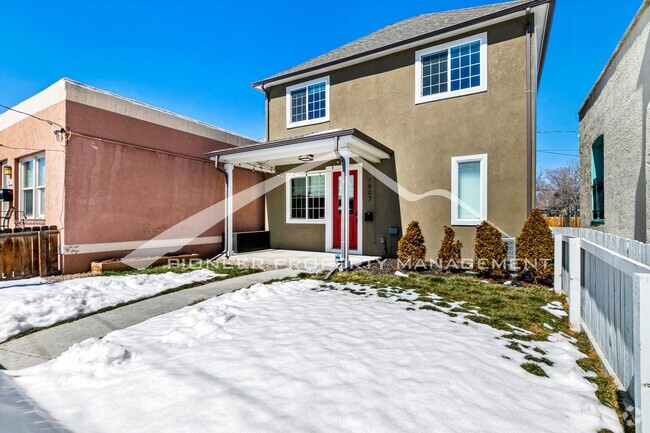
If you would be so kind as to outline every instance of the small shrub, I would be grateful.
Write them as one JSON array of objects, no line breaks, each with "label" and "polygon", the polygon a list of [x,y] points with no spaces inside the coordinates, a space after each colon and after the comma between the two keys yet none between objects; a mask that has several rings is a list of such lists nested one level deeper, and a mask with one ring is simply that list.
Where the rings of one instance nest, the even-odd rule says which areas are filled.
[{"label": "small shrub", "polygon": [[451,262],[452,268],[458,269],[461,262],[461,254],[462,242],[459,240],[455,240],[455,233],[452,228],[445,226],[444,228],[445,234],[438,252],[437,258],[440,265],[443,269],[448,269]]},{"label": "small shrub", "polygon": [[475,255],[475,270],[479,275],[498,279],[507,276],[508,263],[507,246],[503,241],[499,230],[486,221],[484,221],[476,227],[476,236],[474,249]]},{"label": "small shrub", "polygon": [[552,278],[554,271],[553,267],[554,247],[554,241],[552,233],[547,222],[539,209],[533,209],[523,226],[520,235],[516,241],[516,254],[521,277],[533,279],[534,284]]},{"label": "small shrub", "polygon": [[424,239],[418,221],[413,221],[408,224],[406,232],[398,242],[398,257],[402,263],[409,263],[413,266],[424,262],[426,254],[426,248]]}]

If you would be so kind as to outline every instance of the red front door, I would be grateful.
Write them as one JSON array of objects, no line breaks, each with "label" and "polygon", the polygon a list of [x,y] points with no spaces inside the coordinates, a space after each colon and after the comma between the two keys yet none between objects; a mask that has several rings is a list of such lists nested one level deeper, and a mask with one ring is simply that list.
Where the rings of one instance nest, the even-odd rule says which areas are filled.
[{"label": "red front door", "polygon": [[[349,201],[349,248],[353,250],[358,248],[358,232],[357,228],[358,220],[358,199],[357,180],[358,170],[350,170],[348,179],[350,192]],[[333,175],[333,197],[335,201],[333,208],[333,248],[337,249],[341,249],[341,221],[343,185],[342,172],[335,172]]]}]

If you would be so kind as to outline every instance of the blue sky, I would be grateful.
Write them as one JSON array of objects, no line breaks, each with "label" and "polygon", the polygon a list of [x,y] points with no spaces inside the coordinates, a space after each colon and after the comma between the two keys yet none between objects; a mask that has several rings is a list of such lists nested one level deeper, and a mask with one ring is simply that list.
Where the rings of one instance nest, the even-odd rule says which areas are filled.
[{"label": "blue sky", "polygon": [[[334,1],[325,3],[282,1],[272,2],[255,0],[243,2],[209,1],[85,1],[42,2],[5,1],[0,8],[0,39],[3,47],[0,62],[0,104],[14,105],[65,76],[119,94],[257,138],[264,135],[264,95],[250,87],[250,83],[292,66],[394,22],[419,14],[494,3],[489,0],[451,0],[395,2],[386,0]],[[546,64],[538,98],[538,131],[576,131],[578,109],[640,5],[642,0],[620,1],[613,8],[611,0],[558,0]],[[577,155],[577,132],[539,134],[538,150]],[[572,157],[539,152],[538,168],[565,165]]]}]

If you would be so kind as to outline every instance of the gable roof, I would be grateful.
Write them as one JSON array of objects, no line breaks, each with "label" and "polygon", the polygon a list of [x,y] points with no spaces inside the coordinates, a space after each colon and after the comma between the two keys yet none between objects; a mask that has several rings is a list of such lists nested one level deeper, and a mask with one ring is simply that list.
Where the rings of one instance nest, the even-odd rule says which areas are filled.
[{"label": "gable roof", "polygon": [[[314,71],[340,63],[394,48],[434,36],[518,12],[544,4],[548,4],[552,7],[549,15],[552,15],[553,0],[518,0],[508,2],[456,10],[425,14],[397,22],[315,58],[259,81],[251,85],[257,87],[286,78]],[[545,25],[550,25],[550,17]]]}]

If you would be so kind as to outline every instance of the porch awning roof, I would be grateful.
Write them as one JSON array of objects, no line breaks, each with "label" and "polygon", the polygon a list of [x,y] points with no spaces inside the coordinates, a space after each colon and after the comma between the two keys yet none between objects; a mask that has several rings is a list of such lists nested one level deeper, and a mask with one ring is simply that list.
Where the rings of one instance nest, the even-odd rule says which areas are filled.
[{"label": "porch awning roof", "polygon": [[321,132],[285,139],[220,150],[207,153],[210,158],[219,162],[229,163],[246,168],[274,172],[276,166],[298,164],[305,161],[335,159],[336,151],[347,148],[353,153],[370,162],[377,163],[384,159],[389,159],[394,152],[384,145],[356,129],[341,129]]}]

